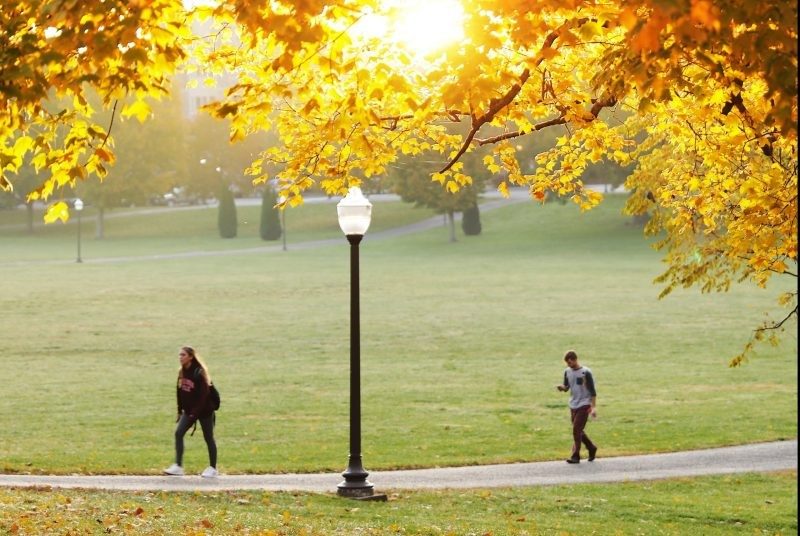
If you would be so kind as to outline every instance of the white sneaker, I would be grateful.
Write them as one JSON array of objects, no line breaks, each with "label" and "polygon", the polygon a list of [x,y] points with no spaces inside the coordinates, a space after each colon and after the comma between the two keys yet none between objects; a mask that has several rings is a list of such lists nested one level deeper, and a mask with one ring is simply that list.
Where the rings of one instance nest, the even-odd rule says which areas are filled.
[{"label": "white sneaker", "polygon": [[209,466],[201,473],[201,477],[206,478],[216,478],[218,475],[218,471],[213,467]]},{"label": "white sneaker", "polygon": [[172,464],[170,467],[164,470],[164,473],[168,475],[177,476],[183,476],[184,474],[184,470],[181,466],[176,464]]}]

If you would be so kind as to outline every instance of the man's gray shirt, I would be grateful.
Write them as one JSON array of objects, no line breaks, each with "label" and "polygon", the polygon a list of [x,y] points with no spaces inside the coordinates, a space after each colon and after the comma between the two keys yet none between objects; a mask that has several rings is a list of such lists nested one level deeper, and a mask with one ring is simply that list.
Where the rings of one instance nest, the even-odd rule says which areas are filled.
[{"label": "man's gray shirt", "polygon": [[592,373],[589,368],[583,366],[575,371],[569,367],[565,369],[563,385],[569,388],[570,394],[569,407],[572,409],[577,409],[591,404],[591,398],[596,396],[596,392]]}]

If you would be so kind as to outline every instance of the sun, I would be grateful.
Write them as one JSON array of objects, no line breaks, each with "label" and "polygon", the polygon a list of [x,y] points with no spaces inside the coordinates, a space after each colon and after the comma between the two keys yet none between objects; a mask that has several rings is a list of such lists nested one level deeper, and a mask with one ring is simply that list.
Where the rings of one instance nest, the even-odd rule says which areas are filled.
[{"label": "sun", "polygon": [[424,56],[437,51],[464,38],[464,10],[459,0],[385,0],[382,4],[383,10],[381,14],[372,14],[360,23],[359,33],[366,37],[378,37],[390,41],[406,48],[417,56]]},{"label": "sun", "polygon": [[406,0],[397,11],[398,15],[393,24],[394,34],[395,39],[419,54],[424,55],[434,52],[460,40],[464,37],[463,25],[464,13],[462,6],[457,0]]}]

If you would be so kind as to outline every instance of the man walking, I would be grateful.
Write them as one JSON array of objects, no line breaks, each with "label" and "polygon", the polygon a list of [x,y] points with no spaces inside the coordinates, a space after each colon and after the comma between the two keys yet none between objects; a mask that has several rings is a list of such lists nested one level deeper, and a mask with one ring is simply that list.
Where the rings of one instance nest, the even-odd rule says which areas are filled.
[{"label": "man walking", "polygon": [[572,464],[580,463],[580,452],[581,444],[586,446],[588,453],[588,461],[592,462],[596,458],[597,448],[591,441],[584,431],[589,416],[596,417],[596,392],[592,373],[589,368],[581,366],[575,351],[569,350],[564,357],[567,367],[564,372],[563,383],[555,387],[562,392],[570,391],[569,405],[571,413],[571,419],[573,427],[573,446],[571,456],[565,462]]}]

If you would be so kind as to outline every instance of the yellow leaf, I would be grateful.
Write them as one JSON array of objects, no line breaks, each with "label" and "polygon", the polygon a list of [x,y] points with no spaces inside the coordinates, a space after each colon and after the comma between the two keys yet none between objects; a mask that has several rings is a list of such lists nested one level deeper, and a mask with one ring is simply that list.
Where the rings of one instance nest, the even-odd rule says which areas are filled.
[{"label": "yellow leaf", "polygon": [[67,205],[64,201],[60,201],[48,207],[48,208],[44,216],[45,223],[52,223],[59,219],[64,223],[68,221],[69,217],[69,210]]},{"label": "yellow leaf", "polygon": [[316,98],[312,97],[305,105],[302,109],[300,113],[306,114],[310,114],[315,110],[319,108],[319,103]]},{"label": "yellow leaf", "polygon": [[143,100],[137,100],[135,102],[125,106],[122,112],[122,117],[129,117],[134,116],[142,123],[151,115],[151,107]]},{"label": "yellow leaf", "polygon": [[504,181],[498,184],[498,190],[503,197],[505,198],[509,198],[510,194],[509,193],[508,187],[508,183]]},{"label": "yellow leaf", "polygon": [[33,146],[34,142],[33,138],[26,136],[21,136],[15,141],[13,151],[17,155],[22,156]]},{"label": "yellow leaf", "polygon": [[659,50],[661,46],[660,34],[662,29],[666,24],[667,20],[664,16],[656,15],[651,17],[631,41],[633,52],[651,52]]},{"label": "yellow leaf", "polygon": [[114,161],[114,154],[102,148],[96,148],[95,153],[102,161],[113,163]]},{"label": "yellow leaf", "polygon": [[589,21],[580,26],[579,32],[582,38],[587,41],[592,39],[597,35],[601,34],[602,30],[601,26],[597,22],[593,21]]},{"label": "yellow leaf", "polygon": [[620,13],[619,20],[624,27],[629,30],[633,29],[637,25],[638,19],[633,9],[627,8]]}]

